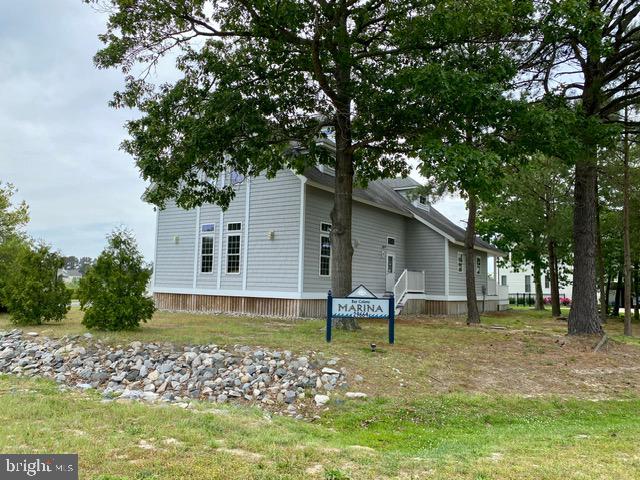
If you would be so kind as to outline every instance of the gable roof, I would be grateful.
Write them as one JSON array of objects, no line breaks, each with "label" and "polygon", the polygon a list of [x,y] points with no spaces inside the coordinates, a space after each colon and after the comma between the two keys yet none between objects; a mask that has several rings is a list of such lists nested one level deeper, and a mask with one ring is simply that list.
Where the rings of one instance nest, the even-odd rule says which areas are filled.
[{"label": "gable roof", "polygon": [[[425,224],[456,244],[463,245],[465,238],[465,230],[451,221],[432,206],[427,210],[416,206],[396,190],[409,189],[419,187],[420,183],[408,177],[378,180],[369,183],[366,189],[354,188],[353,193],[354,199],[415,219]],[[312,185],[328,190],[333,191],[335,179],[333,175],[321,172],[318,168],[313,167],[305,170],[304,175]],[[475,248],[500,256],[505,256],[504,252],[476,236]]]}]

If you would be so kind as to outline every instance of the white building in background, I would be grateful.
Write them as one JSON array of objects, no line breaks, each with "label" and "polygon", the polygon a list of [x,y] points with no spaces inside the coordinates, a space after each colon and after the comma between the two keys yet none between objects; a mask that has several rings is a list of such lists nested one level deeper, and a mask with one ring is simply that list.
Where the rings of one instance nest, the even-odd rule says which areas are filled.
[{"label": "white building in background", "polygon": [[[516,270],[509,266],[500,270],[499,284],[508,286],[509,295],[535,293],[536,289],[534,276],[532,267],[527,265],[521,267]],[[571,271],[568,267],[560,267],[560,282],[559,289],[560,297],[572,298],[572,289],[573,279]],[[544,273],[541,277],[543,296],[551,296],[550,276]]]}]

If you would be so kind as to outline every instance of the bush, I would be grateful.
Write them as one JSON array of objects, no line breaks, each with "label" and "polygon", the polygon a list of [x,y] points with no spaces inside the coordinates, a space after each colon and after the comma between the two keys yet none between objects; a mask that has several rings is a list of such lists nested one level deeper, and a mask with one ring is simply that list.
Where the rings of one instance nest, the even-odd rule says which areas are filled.
[{"label": "bush", "polygon": [[107,237],[108,245],[80,281],[77,293],[84,316],[82,323],[88,328],[116,331],[133,329],[139,326],[141,321],[145,322],[151,318],[155,309],[153,300],[145,295],[147,285],[151,276],[151,269],[147,267],[131,233],[123,229],[117,229]]},{"label": "bush", "polygon": [[3,300],[10,314],[13,323],[23,325],[38,325],[52,321],[60,321],[64,318],[70,307],[70,295],[57,271],[64,265],[62,257],[43,244],[32,248],[24,244],[15,246],[15,256],[10,264],[3,289]]}]

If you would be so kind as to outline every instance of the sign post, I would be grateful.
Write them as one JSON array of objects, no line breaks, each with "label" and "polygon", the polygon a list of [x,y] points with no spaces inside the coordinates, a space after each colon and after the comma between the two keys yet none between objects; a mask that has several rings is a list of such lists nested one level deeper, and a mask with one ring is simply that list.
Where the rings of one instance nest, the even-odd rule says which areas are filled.
[{"label": "sign post", "polygon": [[327,311],[326,334],[326,341],[331,343],[332,335],[332,293],[329,289],[327,300]]},{"label": "sign post", "polygon": [[361,285],[346,297],[333,297],[331,290],[328,291],[327,304],[326,341],[331,343],[332,335],[332,322],[333,318],[389,318],[389,343],[393,344],[395,340],[395,303],[393,295],[388,298],[378,298],[365,287]]},{"label": "sign post", "polygon": [[394,345],[395,337],[395,304],[394,297],[392,294],[389,298],[389,334],[388,332],[389,338],[389,343]]}]

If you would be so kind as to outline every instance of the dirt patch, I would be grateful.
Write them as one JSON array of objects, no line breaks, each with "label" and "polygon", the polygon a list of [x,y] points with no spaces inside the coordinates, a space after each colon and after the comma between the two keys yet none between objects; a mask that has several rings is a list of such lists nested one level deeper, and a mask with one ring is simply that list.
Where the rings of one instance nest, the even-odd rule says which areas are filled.
[{"label": "dirt patch", "polygon": [[[371,395],[399,396],[454,392],[512,394],[532,397],[552,395],[597,400],[616,398],[627,395],[640,395],[640,350],[638,346],[610,340],[597,352],[593,351],[600,337],[571,337],[557,333],[563,322],[551,318],[542,320],[516,317],[512,325],[502,325],[494,329],[490,320],[480,327],[469,327],[457,319],[413,316],[404,318],[398,325],[396,345],[383,347],[388,351],[383,355],[368,354],[366,363],[350,361],[347,367],[352,375],[361,374],[365,381],[357,388]],[[403,339],[403,328],[412,334],[411,342]],[[500,312],[504,318],[514,318],[514,312]],[[608,325],[607,329],[615,336],[617,325]],[[386,386],[382,391],[380,385]]]}]

